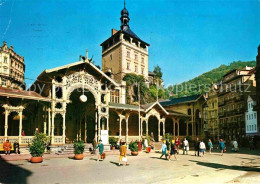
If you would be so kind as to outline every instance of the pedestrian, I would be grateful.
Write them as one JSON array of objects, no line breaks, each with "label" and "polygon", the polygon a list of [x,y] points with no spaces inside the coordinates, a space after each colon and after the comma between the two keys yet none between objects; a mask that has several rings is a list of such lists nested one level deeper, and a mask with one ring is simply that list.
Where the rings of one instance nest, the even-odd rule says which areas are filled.
[{"label": "pedestrian", "polygon": [[213,149],[213,145],[211,139],[208,140],[209,153],[211,154],[211,153]]},{"label": "pedestrian", "polygon": [[179,153],[180,141],[178,137],[176,139],[177,153],[178,155]]},{"label": "pedestrian", "polygon": [[165,143],[167,142],[163,141],[162,148],[161,146],[162,153],[161,157],[159,158],[162,158],[165,154],[166,161],[167,159],[167,147]]},{"label": "pedestrian", "polygon": [[144,145],[146,149],[148,146],[148,141],[146,137],[144,140]]},{"label": "pedestrian", "polygon": [[8,153],[10,155],[11,148],[12,146],[8,139],[7,139],[5,143],[3,144],[3,148],[5,152],[6,156]]},{"label": "pedestrian", "polygon": [[236,138],[233,142],[233,148],[236,153],[238,150],[238,141],[237,143]]},{"label": "pedestrian", "polygon": [[176,161],[177,160],[178,160],[176,156],[177,152],[177,147],[175,143],[175,142],[174,138],[171,143],[171,149],[169,157],[169,160],[171,160],[171,156],[174,155]]},{"label": "pedestrian", "polygon": [[25,131],[23,129],[21,135],[24,136],[25,136]]},{"label": "pedestrian", "polygon": [[170,153],[170,143],[167,138],[166,142],[167,154],[168,156]]},{"label": "pedestrian", "polygon": [[200,154],[202,158],[204,155],[204,153],[206,149],[205,143],[204,143],[202,139],[200,142],[199,148],[200,150]]},{"label": "pedestrian", "polygon": [[20,154],[19,144],[17,140],[16,140],[14,144],[13,143],[14,150],[16,154]]},{"label": "pedestrian", "polygon": [[199,156],[199,148],[200,142],[198,137],[197,136],[195,143],[194,144],[195,152],[195,156]]},{"label": "pedestrian", "polygon": [[39,129],[37,127],[35,130],[35,135],[39,134]]},{"label": "pedestrian", "polygon": [[255,149],[254,142],[254,138],[252,137],[249,141],[250,150],[254,150]]},{"label": "pedestrian", "polygon": [[223,154],[225,151],[225,145],[223,139],[220,139],[219,143],[219,147],[221,151],[221,156],[223,156]]},{"label": "pedestrian", "polygon": [[101,139],[100,138],[99,143],[95,148],[95,149],[99,148],[98,160],[96,161],[99,161],[100,160],[102,155],[104,151],[104,146]]},{"label": "pedestrian", "polygon": [[183,146],[183,155],[184,155],[186,151],[186,155],[188,155],[189,147],[189,143],[187,139],[185,138],[184,137]]},{"label": "pedestrian", "polygon": [[121,161],[123,161],[127,164],[125,165],[128,165],[126,153],[127,151],[127,149],[124,141],[120,147],[120,148],[119,152],[120,151],[119,164],[118,163],[119,167],[121,165]]}]

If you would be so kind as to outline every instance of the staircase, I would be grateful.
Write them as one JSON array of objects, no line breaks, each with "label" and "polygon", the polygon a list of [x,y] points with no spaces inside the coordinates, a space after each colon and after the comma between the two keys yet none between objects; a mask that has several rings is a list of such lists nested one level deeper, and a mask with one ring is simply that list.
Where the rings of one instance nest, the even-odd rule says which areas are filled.
[{"label": "staircase", "polygon": [[[74,154],[74,145],[72,144],[68,144],[64,145],[57,153],[56,151],[56,154],[61,155],[70,154]],[[91,151],[89,151],[90,149],[89,148],[93,149],[93,148],[92,144],[85,143],[84,146],[85,144],[85,148],[84,153],[88,153]]]}]

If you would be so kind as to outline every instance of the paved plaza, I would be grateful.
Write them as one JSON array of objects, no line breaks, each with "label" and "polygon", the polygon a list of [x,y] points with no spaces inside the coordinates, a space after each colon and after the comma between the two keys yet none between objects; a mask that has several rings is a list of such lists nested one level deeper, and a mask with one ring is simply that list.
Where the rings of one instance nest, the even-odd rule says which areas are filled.
[{"label": "paved plaza", "polygon": [[141,153],[136,157],[132,156],[128,156],[130,166],[117,166],[118,155],[108,155],[104,161],[97,162],[95,156],[86,156],[83,161],[78,161],[71,158],[46,158],[43,163],[37,164],[32,164],[26,160],[12,161],[7,161],[1,160],[0,183],[47,183],[49,184],[54,183],[58,184],[67,183],[260,183],[260,157],[257,151],[249,153],[228,153],[221,157],[219,153],[206,154],[204,157],[197,157],[193,156],[194,152],[190,151],[189,155],[178,155],[178,161],[168,161],[164,159],[159,159],[161,153]]}]

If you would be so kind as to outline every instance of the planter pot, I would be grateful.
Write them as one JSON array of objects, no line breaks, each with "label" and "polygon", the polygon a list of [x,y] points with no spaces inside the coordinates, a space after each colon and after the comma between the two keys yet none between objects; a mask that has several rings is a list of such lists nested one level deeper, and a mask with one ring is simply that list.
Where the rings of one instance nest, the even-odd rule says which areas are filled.
[{"label": "planter pot", "polygon": [[75,154],[74,157],[76,160],[82,160],[84,158],[84,154]]},{"label": "planter pot", "polygon": [[33,163],[41,163],[43,161],[43,157],[31,157],[30,161]]},{"label": "planter pot", "polygon": [[112,147],[112,150],[115,150],[115,147]]},{"label": "planter pot", "polygon": [[136,151],[131,151],[131,155],[133,156],[137,156],[138,154],[138,152]]},{"label": "planter pot", "polygon": [[151,147],[146,147],[146,152],[149,153],[151,152]]}]

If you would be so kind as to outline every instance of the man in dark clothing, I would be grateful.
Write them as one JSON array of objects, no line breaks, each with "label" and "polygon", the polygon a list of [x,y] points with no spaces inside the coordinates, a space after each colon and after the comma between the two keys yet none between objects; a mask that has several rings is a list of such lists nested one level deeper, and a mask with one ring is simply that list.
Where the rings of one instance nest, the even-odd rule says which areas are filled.
[{"label": "man in dark clothing", "polygon": [[14,141],[16,142],[13,144],[14,149],[16,154],[20,154],[19,145],[18,141]]},{"label": "man in dark clothing", "polygon": [[199,156],[199,152],[200,152],[199,148],[200,142],[198,136],[197,138],[194,145],[195,149],[195,156]]}]

